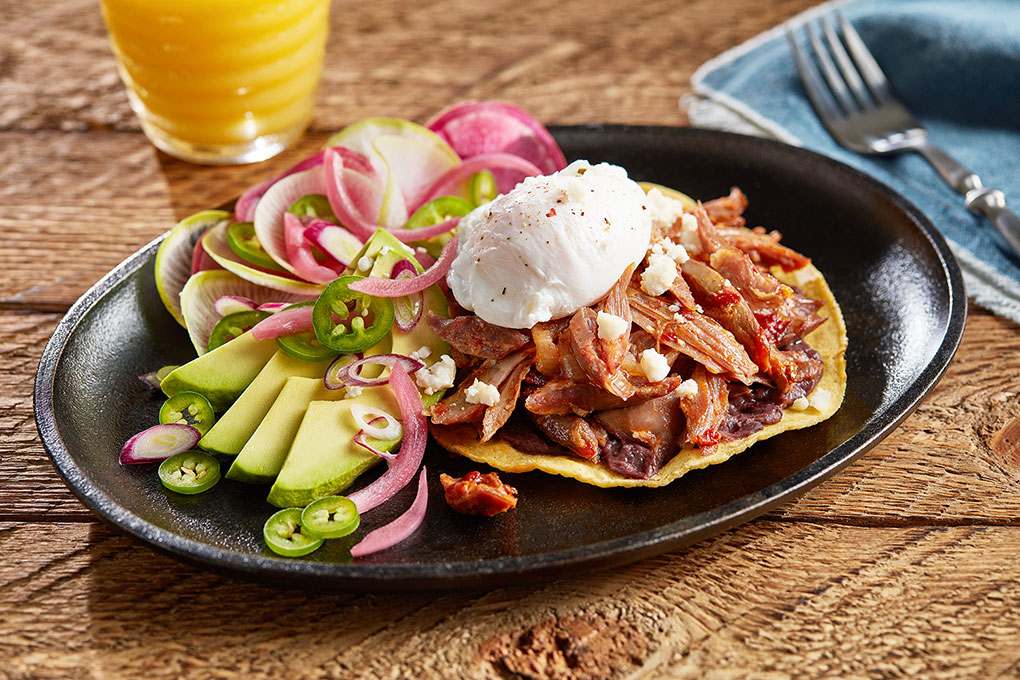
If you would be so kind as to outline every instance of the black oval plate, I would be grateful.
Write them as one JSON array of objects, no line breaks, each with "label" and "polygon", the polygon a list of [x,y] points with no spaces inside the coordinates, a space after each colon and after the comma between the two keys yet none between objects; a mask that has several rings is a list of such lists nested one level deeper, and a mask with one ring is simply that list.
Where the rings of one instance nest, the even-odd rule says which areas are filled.
[{"label": "black oval plate", "polygon": [[[750,197],[749,222],[781,230],[787,244],[810,256],[827,278],[842,307],[849,331],[847,397],[838,414],[820,425],[762,442],[726,463],[692,473],[662,489],[600,489],[540,473],[504,475],[521,492],[518,509],[489,520],[454,514],[443,501],[438,472],[459,474],[475,466],[432,445],[426,454],[431,500],[422,529],[402,544],[352,564],[347,550],[354,539],[332,542],[304,559],[282,559],[268,552],[261,540],[262,524],[274,509],[264,502],[264,490],[225,480],[208,493],[192,498],[165,493],[152,466],[120,466],[117,453],[131,435],[155,423],[161,396],[146,389],[135,377],[165,364],[185,362],[194,355],[186,334],[162,307],[152,280],[155,241],[122,263],[73,305],[45,348],[36,379],[35,406],[39,434],[59,473],[77,496],[103,519],[152,547],[188,562],[270,583],[341,589],[420,589],[502,585],[575,574],[583,569],[606,568],[679,548],[746,521],[818,484],[883,439],[937,382],[954,353],[964,330],[966,303],[959,270],[943,239],[921,214],[892,191],[852,169],[813,153],[754,138],[688,128],[590,126],[553,129],[567,157],[619,163],[636,179],[662,183],[704,200],[722,195],[736,184]],[[387,522],[408,506],[415,490],[409,488],[365,519],[364,530]]]}]

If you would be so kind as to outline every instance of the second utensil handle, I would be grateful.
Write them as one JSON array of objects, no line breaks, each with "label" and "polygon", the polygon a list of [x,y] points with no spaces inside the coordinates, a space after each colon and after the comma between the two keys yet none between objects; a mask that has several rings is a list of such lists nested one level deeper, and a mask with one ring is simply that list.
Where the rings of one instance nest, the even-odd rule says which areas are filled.
[{"label": "second utensil handle", "polygon": [[965,196],[965,205],[973,213],[985,216],[999,232],[1018,256],[1020,256],[1020,217],[1007,208],[1005,196],[1001,190],[984,188],[979,176],[969,170],[943,151],[925,140],[922,144],[917,145],[914,149],[933,165],[943,179],[957,192]]}]

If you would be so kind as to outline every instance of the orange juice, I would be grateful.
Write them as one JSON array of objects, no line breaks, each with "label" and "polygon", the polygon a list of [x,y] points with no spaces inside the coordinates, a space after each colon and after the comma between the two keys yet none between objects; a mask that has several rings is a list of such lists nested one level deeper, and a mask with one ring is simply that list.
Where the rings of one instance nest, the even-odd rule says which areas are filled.
[{"label": "orange juice", "polygon": [[102,0],[103,12],[131,104],[152,142],[167,153],[188,160],[209,163],[250,162],[270,157],[303,132],[311,117],[328,31],[329,0]]}]

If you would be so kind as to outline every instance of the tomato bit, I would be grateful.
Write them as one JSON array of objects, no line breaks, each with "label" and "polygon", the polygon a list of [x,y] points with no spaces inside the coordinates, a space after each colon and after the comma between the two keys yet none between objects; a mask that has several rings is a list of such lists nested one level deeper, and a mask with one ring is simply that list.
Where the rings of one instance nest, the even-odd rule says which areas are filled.
[{"label": "tomato bit", "polygon": [[496,472],[491,472],[484,475],[477,471],[472,471],[458,479],[445,474],[440,474],[440,481],[444,489],[445,499],[452,509],[462,513],[490,517],[515,507],[517,503],[517,489],[501,482]]}]

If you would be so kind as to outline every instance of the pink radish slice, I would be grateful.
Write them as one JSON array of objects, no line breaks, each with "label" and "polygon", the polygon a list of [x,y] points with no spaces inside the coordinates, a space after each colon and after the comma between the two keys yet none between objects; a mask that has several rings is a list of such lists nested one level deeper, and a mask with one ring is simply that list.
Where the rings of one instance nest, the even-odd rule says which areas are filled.
[{"label": "pink radish slice", "polygon": [[434,265],[417,276],[412,278],[398,279],[387,279],[379,277],[369,277],[349,284],[350,289],[369,295],[381,297],[403,297],[422,291],[441,280],[449,270],[456,256],[458,238],[454,237],[443,248],[440,257]]},{"label": "pink radish slice", "polygon": [[247,297],[231,295],[226,295],[218,297],[214,302],[213,307],[214,311],[221,316],[225,316],[234,313],[255,310],[257,307],[257,303]]},{"label": "pink radish slice", "polygon": [[367,486],[349,495],[348,498],[356,504],[359,514],[362,514],[386,501],[407,484],[421,465],[427,441],[427,422],[422,412],[423,405],[419,391],[402,365],[398,363],[392,367],[389,383],[394,392],[400,408],[404,431],[404,435],[400,450],[396,458],[379,478]]},{"label": "pink radish slice", "polygon": [[428,496],[426,468],[422,467],[418,482],[418,487],[415,499],[409,509],[391,522],[371,532],[357,544],[350,549],[352,557],[363,557],[389,548],[405,540],[419,528],[425,518],[428,502]]},{"label": "pink radish slice", "polygon": [[455,104],[439,113],[425,126],[447,142],[462,158],[467,159],[477,155],[496,152],[510,153],[530,161],[541,169],[541,174],[551,173],[566,167],[565,158],[558,145],[546,128],[527,112],[508,103],[494,101],[470,102]]},{"label": "pink radish slice", "polygon": [[192,426],[183,424],[164,424],[151,427],[133,436],[125,443],[120,455],[120,464],[133,464],[153,462],[159,462],[168,458],[177,453],[191,449],[196,446],[201,437],[200,432]]},{"label": "pink radish slice", "polygon": [[292,335],[313,330],[313,324],[312,319],[314,306],[309,305],[282,310],[275,313],[256,324],[251,330],[252,338],[259,341],[288,335]]},{"label": "pink radish slice", "polygon": [[364,378],[359,374],[363,366],[370,365],[379,365],[393,367],[400,365],[403,371],[408,374],[414,373],[424,367],[424,362],[399,354],[377,354],[351,361],[351,355],[342,355],[335,360],[326,371],[324,378],[324,385],[329,389],[338,389],[343,386],[372,387],[385,384],[391,379],[386,377],[370,378]]},{"label": "pink radish slice", "polygon": [[535,165],[526,159],[507,153],[490,153],[472,157],[443,175],[427,191],[423,203],[444,195],[455,194],[459,185],[477,172],[484,170],[499,171],[505,171],[502,175],[505,181],[498,186],[500,192],[505,192],[514,187],[524,177],[541,175],[542,171]]},{"label": "pink radish slice", "polygon": [[305,223],[304,237],[323,252],[345,267],[349,265],[354,256],[361,250],[364,243],[345,228],[321,219],[313,218]]},{"label": "pink radish slice", "polygon": [[301,277],[315,283],[328,283],[337,278],[337,271],[319,263],[314,257],[309,243],[304,236],[306,226],[298,216],[288,212],[284,214],[284,233],[288,260]]}]

